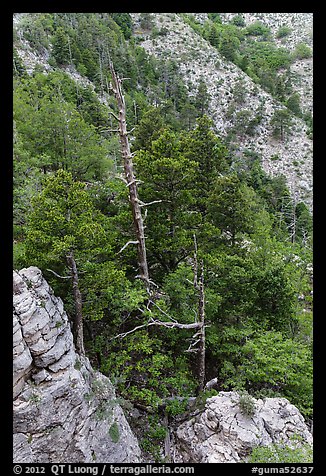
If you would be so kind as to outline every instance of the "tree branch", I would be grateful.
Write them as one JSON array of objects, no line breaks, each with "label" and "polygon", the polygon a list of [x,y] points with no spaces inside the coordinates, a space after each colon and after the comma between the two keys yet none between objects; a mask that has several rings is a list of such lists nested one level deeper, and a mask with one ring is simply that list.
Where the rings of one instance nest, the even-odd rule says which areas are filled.
[{"label": "tree branch", "polygon": [[111,111],[109,111],[109,115],[110,113],[119,123],[119,118],[115,115],[117,114],[115,114]]},{"label": "tree branch", "polygon": [[194,352],[194,353],[198,352],[199,349],[194,347],[199,343],[201,339],[200,338],[198,339],[194,342],[190,343],[189,347],[188,348],[185,352]]},{"label": "tree branch", "polygon": [[46,271],[48,271],[52,273],[56,276],[61,279],[71,279],[71,276],[62,276],[58,274],[54,271],[50,269],[46,269]]},{"label": "tree branch", "polygon": [[[134,184],[135,183],[144,183],[143,181],[136,179],[132,180],[131,182],[127,183],[126,184],[127,188],[128,187]],[[124,180],[126,181],[125,178]]]},{"label": "tree branch", "polygon": [[137,244],[139,243],[137,239],[137,241],[133,241],[131,240],[129,241],[122,247],[118,253],[119,254],[130,244]]},{"label": "tree branch", "polygon": [[138,206],[143,207],[148,206],[153,204],[156,203],[160,203],[164,201],[162,200],[154,200],[154,201],[147,203],[145,203],[141,201],[139,201],[140,203],[140,205]]},{"label": "tree branch", "polygon": [[123,338],[132,333],[140,329],[147,327],[154,326],[152,325],[162,326],[167,328],[171,328],[190,329],[200,328],[202,327],[202,323],[196,323],[184,324],[176,322],[167,322],[156,320],[152,320],[142,325],[138,326],[137,326],[133,329],[124,333],[119,334],[111,338],[110,340],[113,340],[119,338]]},{"label": "tree branch", "polygon": [[[153,301],[151,300],[149,300],[149,303],[153,304],[154,306],[158,308],[160,312],[166,316],[174,322],[178,322],[177,321],[164,311]],[[156,286],[158,287],[157,284]]]}]

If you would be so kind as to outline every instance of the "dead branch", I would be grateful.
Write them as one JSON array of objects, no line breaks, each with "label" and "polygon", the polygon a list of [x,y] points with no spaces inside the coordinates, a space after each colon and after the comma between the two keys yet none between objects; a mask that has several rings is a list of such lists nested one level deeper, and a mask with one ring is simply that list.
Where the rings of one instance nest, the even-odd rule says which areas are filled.
[{"label": "dead branch", "polygon": [[190,344],[187,350],[184,351],[187,352],[197,353],[199,349],[194,347],[200,342],[200,338],[198,339],[194,342],[190,343]]},{"label": "dead branch", "polygon": [[138,241],[133,241],[131,240],[129,241],[122,247],[118,253],[119,254],[130,244],[138,244]]},{"label": "dead branch", "polygon": [[134,180],[128,183],[127,182],[124,178],[123,180],[126,182],[126,186],[128,187],[134,184],[135,183],[144,183],[144,182],[138,179],[134,179]]},{"label": "dead branch", "polygon": [[184,280],[193,286],[195,284],[187,278]]},{"label": "dead branch", "polygon": [[160,203],[164,201],[162,200],[155,200],[148,203],[145,203],[141,201],[140,202],[140,207],[146,207],[156,203]]},{"label": "dead branch", "polygon": [[[149,299],[149,303],[153,305],[158,308],[160,312],[166,316],[174,322],[178,322],[168,314],[157,305],[154,301],[150,300]],[[156,287],[158,287],[157,284]]]},{"label": "dead branch", "polygon": [[118,121],[121,150],[123,160],[126,183],[128,184],[129,192],[129,200],[131,208],[135,234],[137,239],[137,254],[139,271],[139,275],[146,287],[148,294],[150,294],[150,290],[149,275],[147,259],[143,220],[140,206],[138,202],[138,191],[134,171],[132,159],[133,154],[131,152],[128,137],[126,123],[126,108],[125,101],[121,85],[121,80],[117,75],[114,69],[112,62],[110,62],[109,65],[112,78],[112,90],[114,94],[119,113],[119,117],[110,111],[113,117]]},{"label": "dead branch", "polygon": [[110,116],[111,114],[119,123],[119,118],[111,111],[109,111]]},{"label": "dead branch", "polygon": [[[154,287],[159,288],[159,287],[153,280],[149,278],[148,283],[154,286]],[[147,226],[143,227],[146,228],[146,227]]]},{"label": "dead branch", "polygon": [[62,276],[57,273],[54,271],[50,269],[46,269],[46,271],[48,271],[52,273],[57,277],[61,279],[71,279],[71,276]]},{"label": "dead branch", "polygon": [[166,322],[152,319],[148,322],[144,324],[137,326],[133,329],[117,335],[111,338],[110,340],[118,339],[119,338],[123,338],[132,333],[138,330],[146,327],[150,327],[154,325],[158,326],[162,326],[168,328],[190,329],[200,328],[203,325],[200,323],[195,323],[185,324],[177,322]]}]

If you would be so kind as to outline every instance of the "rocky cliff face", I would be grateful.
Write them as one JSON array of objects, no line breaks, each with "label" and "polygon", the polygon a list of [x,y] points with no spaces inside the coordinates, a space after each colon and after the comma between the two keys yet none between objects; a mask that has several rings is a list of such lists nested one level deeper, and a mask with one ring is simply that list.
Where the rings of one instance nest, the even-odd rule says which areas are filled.
[{"label": "rocky cliff face", "polygon": [[60,298],[55,297],[51,289],[38,268],[32,267],[13,273],[13,302],[14,306],[13,321],[13,340],[14,372],[13,376],[14,412],[13,428],[14,436],[14,462],[24,463],[67,462],[73,463],[84,462],[122,462],[131,463],[140,461],[140,449],[121,408],[109,379],[92,369],[88,360],[76,354],[69,322]]},{"label": "rocky cliff face", "polygon": [[246,415],[239,404],[239,395],[235,392],[220,392],[218,396],[207,399],[205,410],[179,426],[174,434],[173,446],[175,462],[194,463],[236,463],[245,462],[252,449],[258,446],[266,446],[276,443],[281,443],[287,446],[293,447],[293,438],[301,438],[303,443],[312,445],[312,436],[308,429],[300,412],[284,398],[267,398],[263,400],[252,399],[254,406],[254,414],[250,416]]}]

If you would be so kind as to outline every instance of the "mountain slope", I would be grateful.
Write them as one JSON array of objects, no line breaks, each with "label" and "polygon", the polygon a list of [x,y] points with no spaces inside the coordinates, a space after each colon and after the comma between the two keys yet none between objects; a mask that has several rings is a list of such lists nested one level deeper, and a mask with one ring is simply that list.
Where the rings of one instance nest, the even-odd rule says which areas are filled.
[{"label": "mountain slope", "polygon": [[[262,120],[256,129],[254,137],[240,136],[235,146],[235,151],[239,156],[246,149],[261,154],[264,170],[273,176],[283,174],[286,178],[292,194],[297,200],[303,200],[310,205],[312,204],[312,157],[313,147],[312,140],[306,136],[307,127],[303,120],[296,117],[293,118],[292,133],[282,142],[273,137],[270,122],[276,110],[285,108],[282,104],[274,99],[238,67],[231,62],[226,60],[218,51],[192,29],[179,15],[170,13],[152,14],[152,19],[156,28],[165,29],[166,34],[153,37],[149,32],[140,30],[140,14],[132,14],[135,27],[142,35],[141,46],[149,53],[157,57],[176,60],[190,95],[202,77],[211,96],[209,112],[214,121],[217,133],[225,137],[230,128],[236,126],[235,119],[239,111],[248,111],[249,119],[254,118],[258,112],[262,112]],[[237,105],[232,117],[229,118],[229,108],[234,101],[234,87],[239,81],[245,92],[245,97],[242,105]],[[297,70],[303,67],[296,64],[293,68]],[[269,14],[264,14],[264,19],[269,18]],[[300,83],[305,83],[303,78]]]}]

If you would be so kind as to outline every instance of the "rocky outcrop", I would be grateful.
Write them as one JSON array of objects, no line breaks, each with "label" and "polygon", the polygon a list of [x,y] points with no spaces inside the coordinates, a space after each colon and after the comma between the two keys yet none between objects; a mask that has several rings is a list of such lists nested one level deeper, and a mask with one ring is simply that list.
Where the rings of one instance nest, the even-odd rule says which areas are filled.
[{"label": "rocky outcrop", "polygon": [[252,449],[258,446],[267,446],[277,442],[290,446],[294,444],[293,438],[301,437],[303,443],[312,444],[312,436],[307,427],[302,416],[296,407],[289,403],[288,399],[282,398],[251,399],[254,406],[254,413],[250,416],[246,415],[239,402],[239,394],[235,392],[220,392],[217,396],[207,399],[204,411],[179,426],[174,434],[173,443],[174,461],[188,463],[234,463],[245,462]]},{"label": "rocky outcrop", "polygon": [[63,463],[112,462],[127,463],[140,462],[140,450],[136,439],[131,430],[117,399],[113,388],[108,378],[93,370],[87,358],[80,357],[75,351],[69,321],[60,298],[55,297],[52,290],[37,267],[31,267],[14,273],[13,280],[13,302],[14,306],[13,321],[13,386],[14,406],[13,421],[14,443],[14,462],[36,463],[57,462]]}]

